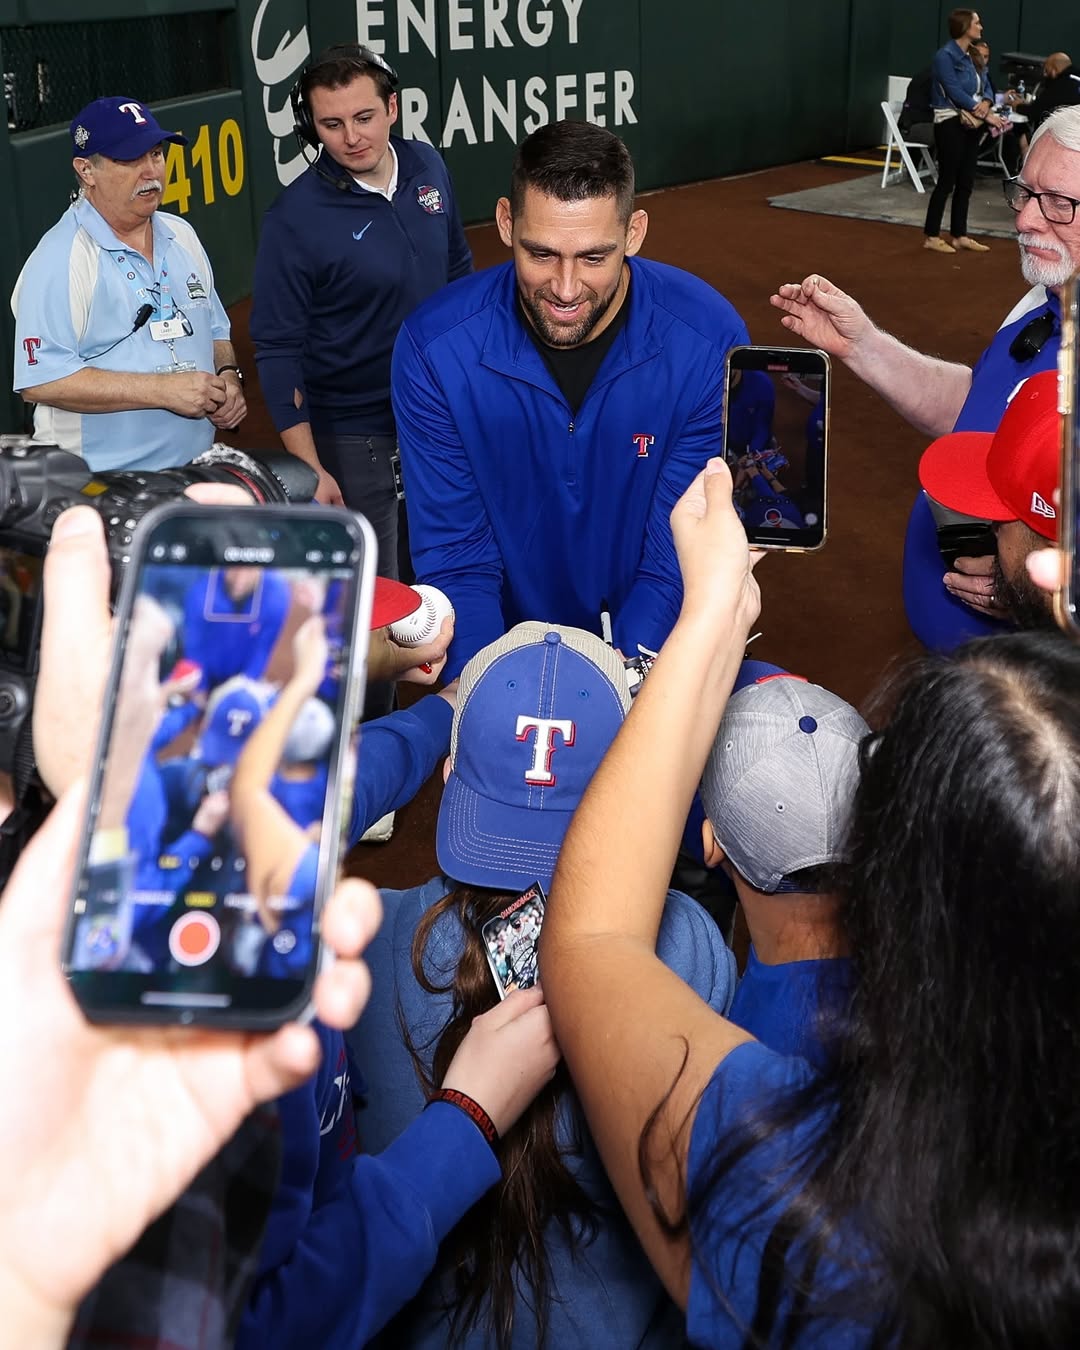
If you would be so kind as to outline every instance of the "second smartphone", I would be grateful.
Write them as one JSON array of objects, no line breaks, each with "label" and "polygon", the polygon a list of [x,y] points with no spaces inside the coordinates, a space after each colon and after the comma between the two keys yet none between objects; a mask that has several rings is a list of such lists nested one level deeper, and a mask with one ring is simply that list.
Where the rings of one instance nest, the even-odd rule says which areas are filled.
[{"label": "second smartphone", "polygon": [[63,960],[74,994],[90,1020],[211,1025],[266,1030],[304,1012],[317,970],[319,909],[337,877],[341,815],[349,806],[374,583],[375,544],[369,524],[359,517],[317,506],[224,508],[177,502],[151,513],[140,527],[117,613],[117,635]]},{"label": "second smartphone", "polygon": [[830,366],[827,354],[817,349],[743,346],[730,349],[727,361],[723,453],[732,473],[734,504],[754,547],[807,551],[822,547],[827,531],[827,464],[830,394]]}]

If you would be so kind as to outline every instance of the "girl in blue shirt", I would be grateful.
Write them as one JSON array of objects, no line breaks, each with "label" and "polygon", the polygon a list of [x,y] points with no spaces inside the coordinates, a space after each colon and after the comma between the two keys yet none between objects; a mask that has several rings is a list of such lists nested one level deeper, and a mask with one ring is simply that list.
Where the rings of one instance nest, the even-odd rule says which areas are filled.
[{"label": "girl in blue shirt", "polygon": [[[1075,1047],[1080,1008],[1077,878],[1080,873],[1080,648],[1051,633],[1021,633],[972,643],[951,659],[927,657],[898,683],[888,724],[863,744],[839,918],[852,958],[852,1011],[849,1025],[821,1070],[771,1052],[702,1002],[654,958],[653,943],[681,827],[761,603],[724,463],[714,459],[672,513],[685,597],[679,620],[575,816],[560,856],[545,921],[539,968],[555,1031],[609,1176],[644,1248],[686,1317],[690,1342],[713,1347],[1056,1347],[1080,1337],[1080,1184]],[[626,783],[649,784],[648,808],[628,809]]]}]

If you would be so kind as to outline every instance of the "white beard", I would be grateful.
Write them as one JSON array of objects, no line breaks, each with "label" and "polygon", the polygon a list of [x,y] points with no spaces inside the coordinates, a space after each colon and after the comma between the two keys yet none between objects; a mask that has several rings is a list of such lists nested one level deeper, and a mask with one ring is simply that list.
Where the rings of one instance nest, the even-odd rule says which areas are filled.
[{"label": "white beard", "polygon": [[[1048,242],[1040,236],[1022,232],[1017,236],[1021,254],[1021,270],[1026,281],[1031,285],[1041,285],[1047,288],[1056,288],[1065,284],[1076,268],[1065,248],[1056,241]],[[1024,245],[1053,249],[1058,255],[1055,260],[1037,259],[1026,252]]]}]

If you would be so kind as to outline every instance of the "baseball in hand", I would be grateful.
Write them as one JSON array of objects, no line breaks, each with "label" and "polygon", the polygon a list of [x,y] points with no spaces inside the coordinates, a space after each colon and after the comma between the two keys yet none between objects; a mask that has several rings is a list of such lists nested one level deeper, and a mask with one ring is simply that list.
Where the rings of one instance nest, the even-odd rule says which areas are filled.
[{"label": "baseball in hand", "polygon": [[445,618],[454,614],[453,607],[445,594],[433,586],[419,584],[411,587],[421,598],[421,605],[410,614],[389,626],[389,635],[395,643],[406,647],[424,644],[434,639],[438,634]]}]

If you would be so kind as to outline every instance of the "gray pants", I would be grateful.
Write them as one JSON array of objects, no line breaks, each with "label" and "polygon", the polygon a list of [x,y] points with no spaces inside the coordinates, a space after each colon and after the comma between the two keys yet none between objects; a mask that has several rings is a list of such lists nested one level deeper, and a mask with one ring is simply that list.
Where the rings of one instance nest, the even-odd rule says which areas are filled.
[{"label": "gray pants", "polygon": [[392,461],[397,449],[396,438],[387,436],[335,435],[321,432],[315,439],[317,453],[323,466],[337,481],[346,505],[366,516],[373,528],[378,545],[378,574],[395,580],[399,578],[398,557],[398,497]]}]

